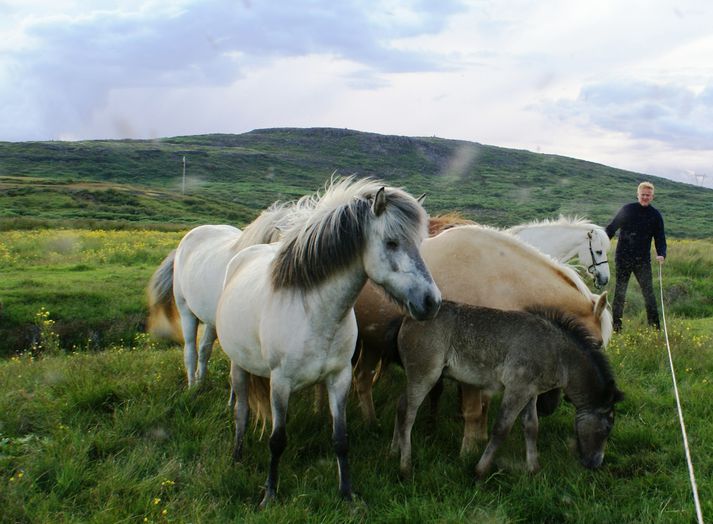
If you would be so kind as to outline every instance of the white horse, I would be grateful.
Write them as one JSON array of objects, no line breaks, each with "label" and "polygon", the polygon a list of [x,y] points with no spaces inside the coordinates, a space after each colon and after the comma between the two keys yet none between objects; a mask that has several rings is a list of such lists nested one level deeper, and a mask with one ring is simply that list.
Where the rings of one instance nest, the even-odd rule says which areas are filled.
[{"label": "white horse", "polygon": [[[201,382],[206,374],[208,363],[216,337],[215,316],[228,262],[243,248],[256,244],[275,241],[279,236],[281,227],[285,227],[294,208],[288,205],[273,204],[243,231],[230,225],[204,225],[194,228],[185,235],[177,248],[168,255],[154,273],[147,288],[149,308],[149,330],[157,335],[184,341],[184,361],[189,387]],[[205,329],[196,352],[196,341],[199,323],[204,323]]]},{"label": "white horse", "polygon": [[610,246],[610,240],[602,227],[581,218],[570,218],[561,216],[556,220],[536,221],[511,227],[505,231],[561,262],[566,262],[577,256],[580,262],[587,270],[594,280],[596,286],[602,288],[609,282],[610,272],[607,256]]},{"label": "white horse", "polygon": [[[286,417],[289,397],[293,391],[320,382],[326,383],[333,424],[333,438],[338,464],[340,494],[346,500],[352,499],[347,457],[346,402],[352,379],[351,360],[357,337],[357,328],[353,307],[355,300],[368,278],[382,287],[416,319],[434,318],[440,306],[440,293],[420,255],[419,246],[427,234],[427,215],[416,199],[399,189],[383,187],[373,181],[348,178],[331,184],[322,196],[311,197],[313,212],[285,233],[281,243],[249,247],[234,257],[227,268],[225,286],[217,311],[217,331],[221,346],[231,360],[231,385],[236,394],[234,460],[240,459],[250,405],[264,421],[269,409],[272,420],[272,430],[269,441],[271,456],[263,507],[275,497],[280,457],[286,446]],[[263,388],[268,377],[269,388]]]}]

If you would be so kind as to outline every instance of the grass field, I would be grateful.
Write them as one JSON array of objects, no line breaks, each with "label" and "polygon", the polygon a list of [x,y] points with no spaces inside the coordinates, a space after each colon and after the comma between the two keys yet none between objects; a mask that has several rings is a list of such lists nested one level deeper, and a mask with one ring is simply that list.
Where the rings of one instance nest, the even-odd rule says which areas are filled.
[{"label": "grass field", "polygon": [[[31,335],[19,353],[5,346],[0,368],[0,522],[416,522],[692,522],[695,517],[663,335],[646,329],[637,285],[631,282],[623,334],[614,337],[607,351],[620,387],[625,393],[601,469],[591,472],[580,467],[573,446],[573,408],[565,404],[552,416],[541,420],[539,445],[543,470],[531,476],[524,469],[524,442],[518,426],[498,455],[498,470],[484,482],[475,482],[472,475],[477,456],[458,458],[462,422],[457,419],[455,388],[448,384],[437,423],[432,423],[424,410],[414,428],[414,480],[403,482],[397,476],[397,460],[388,455],[396,399],[404,385],[403,372],[391,367],[374,390],[380,426],[364,426],[353,398],[349,404],[350,456],[357,503],[339,503],[328,415],[312,413],[311,391],[297,393],[290,405],[287,452],[283,455],[278,503],[263,512],[257,511],[268,463],[267,437],[249,432],[242,465],[231,464],[232,416],[227,409],[229,363],[219,350],[213,353],[208,381],[200,391],[186,391],[180,347],[152,342],[141,330],[145,308],[143,288],[154,268],[179,239],[181,233],[57,230],[4,233],[0,244],[2,324],[6,334],[27,329]],[[713,516],[713,409],[709,400],[713,365],[713,318],[709,275],[713,266],[712,242],[671,240],[664,275],[668,327],[704,515]]]}]

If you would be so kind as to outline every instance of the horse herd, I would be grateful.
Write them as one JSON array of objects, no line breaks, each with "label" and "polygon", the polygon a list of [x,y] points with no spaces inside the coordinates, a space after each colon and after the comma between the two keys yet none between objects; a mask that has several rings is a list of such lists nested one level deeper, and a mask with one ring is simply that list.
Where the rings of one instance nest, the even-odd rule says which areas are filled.
[{"label": "horse herd", "polygon": [[[539,469],[536,444],[539,414],[553,411],[562,389],[576,408],[575,429],[581,464],[592,469],[602,464],[605,443],[613,425],[614,405],[622,398],[602,350],[613,333],[605,294],[593,294],[574,269],[560,261],[576,255],[600,287],[608,282],[608,238],[601,228],[581,220],[560,220],[528,224],[505,231],[479,226],[452,214],[429,219],[419,200],[402,190],[371,180],[350,177],[332,181],[321,194],[309,195],[291,203],[273,204],[243,231],[228,225],[202,225],[190,231],[158,267],[148,285],[150,329],[155,333],[182,337],[188,386],[194,386],[205,378],[208,362],[216,337],[230,360],[231,401],[235,416],[234,460],[240,459],[250,411],[258,421],[272,420],[269,469],[262,507],[276,496],[279,460],[287,444],[286,417],[290,393],[316,383],[326,388],[342,499],[351,500],[345,404],[353,381],[364,418],[371,422],[377,420],[371,392],[378,370],[394,359],[403,363],[408,388],[399,401],[391,450],[400,456],[400,473],[411,475],[411,430],[419,405],[430,391],[436,404],[441,376],[453,378],[461,384],[464,429],[461,453],[472,451],[478,440],[487,440],[487,410],[491,393],[502,389],[503,396],[492,434],[476,468],[478,478],[487,474],[497,449],[520,414],[524,430],[528,470]],[[200,322],[205,328],[197,348],[196,339]],[[532,247],[539,242],[549,254]]]}]

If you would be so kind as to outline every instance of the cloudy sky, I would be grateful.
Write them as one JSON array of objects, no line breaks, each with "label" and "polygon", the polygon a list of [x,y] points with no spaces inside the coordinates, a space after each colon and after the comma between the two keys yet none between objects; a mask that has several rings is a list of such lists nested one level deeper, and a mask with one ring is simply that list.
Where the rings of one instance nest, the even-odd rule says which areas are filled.
[{"label": "cloudy sky", "polygon": [[713,187],[713,1],[601,0],[402,1],[398,0],[192,0],[144,1],[0,0],[0,141],[147,138],[206,133],[240,133],[264,127],[335,127],[389,134],[451,138],[575,157],[626,169]]}]

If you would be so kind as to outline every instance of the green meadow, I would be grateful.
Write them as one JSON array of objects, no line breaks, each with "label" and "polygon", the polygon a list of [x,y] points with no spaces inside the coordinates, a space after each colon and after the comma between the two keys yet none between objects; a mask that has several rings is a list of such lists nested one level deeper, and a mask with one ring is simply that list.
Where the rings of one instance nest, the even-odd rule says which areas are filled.
[{"label": "green meadow", "polygon": [[454,140],[380,135],[339,129],[263,129],[239,135],[205,135],[143,140],[0,143],[0,523],[324,522],[637,523],[691,523],[696,519],[664,335],[646,328],[642,297],[634,279],[630,282],[623,333],[615,336],[606,350],[625,399],[619,406],[602,468],[592,472],[580,466],[576,456],[572,407],[565,403],[552,416],[540,419],[540,473],[526,473],[523,434],[517,424],[500,452],[492,476],[476,483],[473,473],[478,454],[459,458],[461,431],[455,384],[447,384],[437,421],[421,412],[413,432],[414,479],[399,480],[397,459],[388,455],[396,400],[404,387],[404,373],[395,366],[386,370],[374,390],[379,426],[369,427],[362,421],[355,397],[349,403],[350,458],[356,502],[339,502],[329,415],[313,412],[313,392],[305,390],[291,398],[287,449],[281,462],[278,501],[264,511],[258,511],[269,458],[267,438],[257,428],[247,434],[242,464],[231,463],[233,425],[228,403],[228,361],[219,348],[214,351],[207,382],[198,390],[186,390],[181,346],[147,336],[145,287],[155,268],[191,227],[205,223],[229,223],[243,227],[274,200],[289,200],[321,188],[333,173],[376,177],[416,194],[427,193],[426,207],[433,214],[454,211],[486,225],[505,226],[564,215],[582,215],[604,225],[622,204],[632,201],[637,183],[647,178],[656,184],[656,206],[665,215],[670,254],[663,268],[663,293],[670,344],[704,517],[713,520],[713,405],[710,401],[713,358],[713,233],[710,226],[712,190],[574,159]]},{"label": "green meadow", "polygon": [[[180,346],[152,340],[143,331],[146,310],[144,287],[153,270],[181,238],[182,232],[62,230],[31,230],[4,232],[0,244],[3,342],[0,377],[0,521],[5,522],[475,522],[693,522],[695,514],[663,334],[646,329],[640,292],[631,280],[623,333],[614,337],[607,351],[625,399],[619,408],[603,466],[594,472],[583,469],[577,461],[573,437],[573,409],[567,403],[540,423],[541,472],[531,476],[524,469],[524,441],[517,426],[498,455],[498,468],[485,482],[475,482],[472,472],[478,456],[458,457],[462,424],[457,415],[455,386],[447,383],[439,418],[434,423],[423,410],[414,429],[414,480],[399,480],[397,460],[388,454],[396,399],[405,385],[402,371],[390,367],[375,388],[379,427],[366,427],[353,397],[349,405],[350,455],[356,503],[339,502],[328,414],[312,412],[312,391],[296,393],[290,406],[288,448],[283,457],[278,502],[263,512],[257,510],[269,458],[267,438],[257,429],[248,433],[243,463],[231,463],[232,415],[228,409],[228,361],[218,348],[213,354],[208,382],[198,391],[186,390]],[[704,516],[713,515],[713,414],[709,398],[713,368],[712,240],[671,240],[664,272],[664,293],[670,341]]]}]

